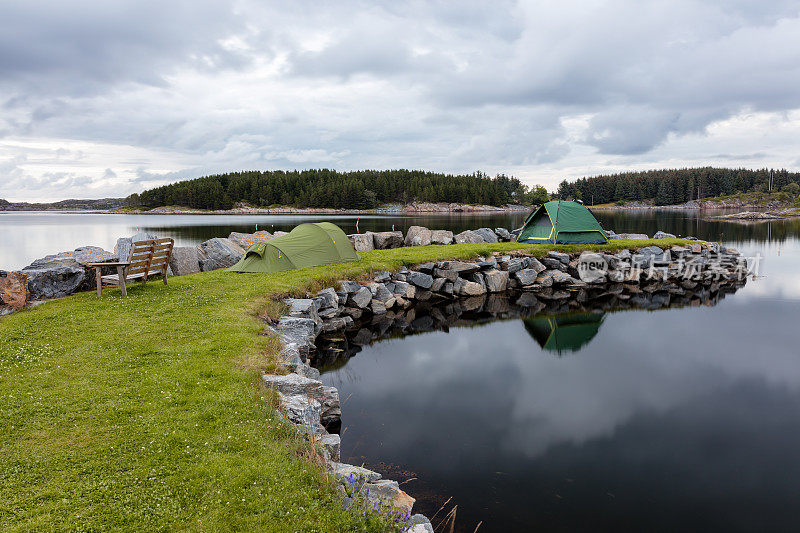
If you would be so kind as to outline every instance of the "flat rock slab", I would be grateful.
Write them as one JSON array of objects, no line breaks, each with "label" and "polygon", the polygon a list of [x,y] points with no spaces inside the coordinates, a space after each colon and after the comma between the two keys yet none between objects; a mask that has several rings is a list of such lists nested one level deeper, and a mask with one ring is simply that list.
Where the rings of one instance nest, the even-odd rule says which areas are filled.
[{"label": "flat rock slab", "polygon": [[245,255],[245,250],[233,241],[227,238],[214,238],[199,244],[199,263],[202,271],[210,271],[230,267],[240,260]]}]

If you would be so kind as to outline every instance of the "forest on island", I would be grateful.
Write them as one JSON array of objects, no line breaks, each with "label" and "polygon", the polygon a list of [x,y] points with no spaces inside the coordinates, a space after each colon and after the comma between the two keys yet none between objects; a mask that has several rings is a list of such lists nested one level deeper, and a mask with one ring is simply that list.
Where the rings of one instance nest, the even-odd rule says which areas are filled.
[{"label": "forest on island", "polygon": [[[344,172],[326,169],[313,169],[298,171],[245,171],[207,176],[165,185],[129,196],[125,201],[128,206],[149,208],[172,205],[203,209],[229,209],[239,202],[261,207],[274,205],[317,208],[369,209],[388,203],[435,202],[469,204],[503,205],[511,203],[534,205],[546,202],[549,196],[547,190],[539,185],[528,187],[515,177],[502,174],[492,177],[480,172],[457,175],[415,170],[367,170]],[[688,201],[757,191],[762,192],[785,191],[797,196],[800,185],[800,173],[785,170],[763,169],[756,170],[703,167],[629,172],[580,178],[574,181],[562,180],[553,198],[581,200],[588,205],[652,200],[656,205],[682,204]]]},{"label": "forest on island", "polygon": [[671,169],[621,173],[581,178],[572,182],[561,181],[556,195],[562,199],[578,199],[589,205],[602,204],[616,202],[653,200],[656,205],[667,205],[680,204],[692,200],[750,192],[794,191],[800,183],[800,173],[785,170],[763,169],[756,170],[704,167],[696,168]]},{"label": "forest on island", "polygon": [[357,209],[370,209],[386,203],[409,203],[415,201],[497,205],[525,201],[530,191],[517,178],[500,175],[493,178],[479,172],[467,175],[457,175],[411,170],[369,170],[346,172],[324,169],[298,171],[248,171],[214,175],[165,185],[129,196],[126,200],[128,206],[154,207],[172,205],[204,209],[231,209],[235,203],[242,202],[255,206],[275,205],[305,207]]}]

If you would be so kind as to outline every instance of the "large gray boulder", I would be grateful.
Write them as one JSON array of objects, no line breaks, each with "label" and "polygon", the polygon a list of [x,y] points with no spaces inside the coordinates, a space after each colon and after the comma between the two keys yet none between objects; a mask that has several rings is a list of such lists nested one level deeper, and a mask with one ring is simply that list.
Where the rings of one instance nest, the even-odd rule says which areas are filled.
[{"label": "large gray boulder", "polygon": [[188,247],[174,247],[172,253],[169,265],[172,271],[173,275],[180,276],[200,272],[200,268],[198,248],[193,245]]},{"label": "large gray boulder", "polygon": [[420,226],[411,226],[407,231],[404,242],[405,246],[426,246],[431,244],[431,239],[432,233],[430,229]]},{"label": "large gray boulder", "polygon": [[496,243],[499,241],[497,236],[493,230],[485,227],[474,230],[474,233],[478,234],[486,243]]},{"label": "large gray boulder", "polygon": [[488,292],[493,293],[502,292],[506,290],[509,278],[509,275],[507,271],[503,271],[492,269],[484,272],[484,275],[486,288]]},{"label": "large gray boulder", "polygon": [[83,267],[76,265],[63,264],[59,266],[54,265],[43,268],[34,268],[26,267],[23,271],[27,277],[30,300],[42,300],[67,296],[81,289],[86,277],[86,271]]},{"label": "large gray boulder", "polygon": [[418,287],[425,289],[430,289],[433,283],[433,278],[430,274],[426,274],[421,272],[414,271],[410,271],[407,275],[407,281],[412,284]]},{"label": "large gray boulder", "polygon": [[154,234],[143,232],[138,232],[130,237],[125,237],[117,239],[114,252],[118,257],[120,262],[124,262],[128,261],[130,251],[132,247],[132,243],[147,240],[153,240],[159,238]]},{"label": "large gray boulder", "polygon": [[199,245],[199,263],[201,271],[210,271],[230,267],[241,259],[245,253],[244,249],[228,238],[213,238],[204,242]]},{"label": "large gray boulder", "polygon": [[373,236],[375,249],[384,249],[399,248],[403,246],[403,234],[399,231],[392,231],[388,232],[378,232],[372,233]]},{"label": "large gray boulder", "polygon": [[245,250],[249,249],[253,245],[261,242],[265,242],[275,237],[270,232],[261,230],[251,234],[247,233],[231,232],[228,238],[229,239]]},{"label": "large gray boulder", "polygon": [[[92,290],[95,285],[95,269],[87,265],[96,262],[106,262],[119,260],[117,254],[105,251],[101,248],[93,246],[83,246],[71,251],[67,251],[49,255],[34,261],[23,269],[23,271],[37,271],[34,277],[40,278],[38,282],[44,283],[41,272],[56,269],[60,274],[50,273],[51,279],[67,277],[75,278],[72,276],[67,276],[63,267],[84,269],[84,275],[78,286],[73,289],[68,289],[69,284],[60,284],[62,288],[51,291],[62,297],[80,290]],[[65,289],[70,292],[64,293]],[[103,274],[112,273],[108,271]],[[43,292],[52,292],[46,290]]]},{"label": "large gray boulder", "polygon": [[451,245],[454,241],[454,235],[452,231],[446,230],[431,230],[431,244],[438,245]]},{"label": "large gray boulder", "polygon": [[481,243],[485,242],[481,236],[475,232],[470,230],[467,230],[454,236],[454,240],[456,244],[470,244]]},{"label": "large gray boulder", "polygon": [[372,233],[365,233],[361,234],[351,234],[347,236],[356,251],[370,251],[375,249],[374,241]]}]

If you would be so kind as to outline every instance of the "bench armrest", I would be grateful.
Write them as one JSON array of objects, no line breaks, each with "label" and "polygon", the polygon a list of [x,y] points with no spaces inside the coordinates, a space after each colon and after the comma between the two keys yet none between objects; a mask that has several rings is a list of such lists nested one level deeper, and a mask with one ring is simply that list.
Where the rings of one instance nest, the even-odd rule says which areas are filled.
[{"label": "bench armrest", "polygon": [[112,266],[110,267],[117,266],[128,266],[132,263],[128,262],[99,262],[95,263],[88,263],[87,266],[93,267]]}]

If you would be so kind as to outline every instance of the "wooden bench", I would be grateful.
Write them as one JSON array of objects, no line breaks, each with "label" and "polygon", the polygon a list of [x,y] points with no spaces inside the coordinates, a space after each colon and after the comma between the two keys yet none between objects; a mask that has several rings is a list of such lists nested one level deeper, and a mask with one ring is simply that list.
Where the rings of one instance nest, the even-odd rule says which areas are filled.
[{"label": "wooden bench", "polygon": [[[102,296],[102,285],[119,286],[123,296],[127,296],[126,282],[137,280],[144,283],[152,276],[162,275],[165,286],[167,282],[167,270],[175,241],[169,238],[139,241],[133,243],[127,262],[105,263],[90,263],[89,266],[95,267],[97,291],[98,296]],[[102,276],[102,267],[116,267],[117,274]]]}]

